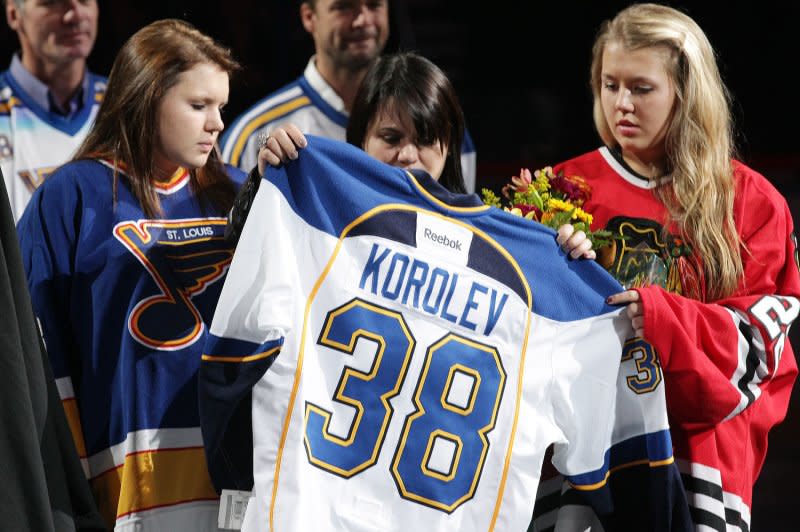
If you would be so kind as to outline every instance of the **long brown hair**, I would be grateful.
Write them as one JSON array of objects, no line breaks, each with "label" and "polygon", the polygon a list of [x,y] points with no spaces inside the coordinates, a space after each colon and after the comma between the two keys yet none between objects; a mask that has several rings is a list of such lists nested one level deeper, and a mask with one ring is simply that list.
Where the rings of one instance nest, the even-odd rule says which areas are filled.
[{"label": "long brown hair", "polygon": [[715,300],[734,293],[743,275],[740,240],[734,223],[733,210],[735,187],[732,164],[734,152],[730,97],[721,77],[712,47],[703,31],[690,17],[672,8],[655,4],[635,4],[623,10],[602,26],[594,44],[591,71],[591,83],[594,99],[594,121],[600,137],[608,146],[615,146],[614,138],[604,116],[601,103],[601,76],[603,51],[608,43],[618,43],[630,50],[656,48],[668,51],[665,67],[676,93],[676,102],[665,140],[666,163],[665,174],[672,177],[667,183],[658,187],[655,192],[668,209],[670,220],[676,222],[684,238],[691,243],[701,262],[705,277],[706,299]]},{"label": "long brown hair", "polygon": [[[134,195],[139,200],[146,215],[155,218],[161,213],[159,197],[153,184],[153,178],[156,174],[155,151],[158,141],[157,128],[157,111],[166,92],[178,82],[180,74],[201,63],[212,63],[229,75],[240,67],[229,51],[185,21],[174,19],[167,19],[154,22],[136,32],[123,46],[115,59],[109,78],[106,92],[93,127],[73,159],[105,159],[123,163]],[[215,147],[204,166],[190,171],[192,188],[203,206],[210,204],[222,212],[230,210],[235,194],[235,187],[226,172]],[[116,177],[113,190],[116,198]]]}]

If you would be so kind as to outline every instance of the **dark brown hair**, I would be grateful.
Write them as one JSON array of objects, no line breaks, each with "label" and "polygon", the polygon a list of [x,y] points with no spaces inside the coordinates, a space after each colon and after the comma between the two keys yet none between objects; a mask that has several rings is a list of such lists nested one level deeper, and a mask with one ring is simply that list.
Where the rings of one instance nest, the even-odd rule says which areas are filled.
[{"label": "dark brown hair", "polygon": [[[240,67],[229,51],[185,21],[174,19],[166,19],[151,23],[134,34],[121,48],[112,67],[106,92],[93,127],[73,159],[101,158],[123,163],[133,191],[147,216],[156,217],[161,213],[159,198],[153,185],[153,178],[156,174],[155,151],[158,140],[157,129],[157,111],[166,92],[178,83],[180,74],[202,63],[211,63],[230,75]],[[224,213],[229,210],[235,196],[235,188],[224,167],[215,147],[204,166],[190,171],[192,187],[202,206],[212,205]],[[116,178],[114,190],[116,200]]]},{"label": "dark brown hair", "polygon": [[356,95],[350,114],[347,130],[347,142],[363,149],[366,135],[372,122],[376,120],[385,106],[390,105],[399,112],[405,112],[414,126],[419,141],[425,144],[440,142],[447,147],[447,156],[442,174],[438,181],[450,192],[466,193],[461,166],[461,154],[464,135],[464,122],[463,113],[453,87],[447,77],[435,64],[423,57],[413,53],[398,53],[380,57],[367,73]]}]

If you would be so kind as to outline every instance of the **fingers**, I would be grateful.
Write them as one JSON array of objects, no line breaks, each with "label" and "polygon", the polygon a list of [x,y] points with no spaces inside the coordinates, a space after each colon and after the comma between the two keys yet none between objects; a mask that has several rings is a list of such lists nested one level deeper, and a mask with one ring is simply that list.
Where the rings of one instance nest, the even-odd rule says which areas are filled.
[{"label": "fingers", "polygon": [[282,128],[292,142],[296,147],[301,149],[307,147],[307,139],[297,126],[293,124],[289,123]]},{"label": "fingers", "polygon": [[613,305],[622,305],[632,303],[640,300],[638,292],[634,290],[628,290],[609,296],[606,300],[608,304]]},{"label": "fingers", "polygon": [[297,151],[307,146],[307,139],[299,129],[294,124],[286,124],[276,129],[269,135],[264,137],[259,150],[258,161],[259,172],[263,175],[266,165],[277,166],[288,161],[297,159],[299,155]]},{"label": "fingers", "polygon": [[562,248],[573,260],[581,257],[589,259],[596,259],[596,253],[592,249],[592,242],[587,237],[584,231],[575,231],[575,227],[570,224],[564,224],[557,229],[557,242]]},{"label": "fingers", "polygon": [[638,302],[633,302],[629,303],[626,309],[627,316],[632,320],[633,320],[643,315],[642,307],[641,303],[637,301]]},{"label": "fingers", "polygon": [[639,316],[631,320],[631,324],[634,331],[636,337],[644,338],[644,316]]},{"label": "fingers", "polygon": [[632,327],[636,336],[644,338],[644,319],[643,306],[638,292],[634,290],[627,290],[608,297],[607,303],[613,305],[618,305],[627,304],[626,313],[631,322]]},{"label": "fingers", "polygon": [[274,130],[267,140],[265,147],[271,149],[275,155],[279,157],[282,162],[286,162],[289,160],[295,160],[298,156],[298,149],[288,131],[283,127]]},{"label": "fingers", "polygon": [[267,138],[265,143],[260,149],[258,155],[258,164],[259,174],[263,175],[267,165],[278,167],[281,163],[281,159],[268,145],[270,142],[270,138]]},{"label": "fingers", "polygon": [[565,224],[560,226],[557,230],[557,241],[558,245],[564,248],[565,242],[573,235],[574,231],[574,227],[570,224]]},{"label": "fingers", "polygon": [[[576,259],[582,256],[584,256],[591,251],[592,244],[590,240],[586,239],[585,235],[582,231],[578,231],[575,235],[567,241],[567,245],[572,247],[569,254],[572,259]],[[576,243],[576,237],[578,237],[581,236],[585,239]]]}]

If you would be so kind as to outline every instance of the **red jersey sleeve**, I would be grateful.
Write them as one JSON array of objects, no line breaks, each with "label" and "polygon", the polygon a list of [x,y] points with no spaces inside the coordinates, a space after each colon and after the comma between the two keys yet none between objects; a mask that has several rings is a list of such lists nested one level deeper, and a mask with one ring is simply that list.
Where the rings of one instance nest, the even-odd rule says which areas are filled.
[{"label": "red jersey sleeve", "polygon": [[737,198],[734,210],[737,227],[743,243],[744,277],[735,295],[710,303],[705,303],[667,292],[655,286],[639,289],[645,317],[644,336],[658,351],[662,368],[669,376],[667,394],[668,409],[673,419],[685,428],[711,426],[737,416],[759,400],[760,423],[770,426],[782,420],[785,415],[792,386],[797,375],[797,366],[788,337],[789,328],[800,310],[800,275],[796,259],[797,252],[791,215],[785,201],[765,179],[743,166],[737,166]]},{"label": "red jersey sleeve", "polygon": [[667,391],[669,411],[673,420],[687,429],[712,426],[739,415],[758,400],[760,423],[768,427],[781,421],[785,415],[792,386],[797,374],[797,366],[788,337],[788,330],[800,310],[800,276],[796,259],[796,246],[791,215],[784,199],[764,178],[741,165],[737,165],[737,194],[734,211],[737,228],[744,244],[743,255],[744,277],[735,295],[710,303],[705,303],[667,292],[654,286],[638,289],[644,309],[644,336],[658,351],[662,368],[670,377]]}]

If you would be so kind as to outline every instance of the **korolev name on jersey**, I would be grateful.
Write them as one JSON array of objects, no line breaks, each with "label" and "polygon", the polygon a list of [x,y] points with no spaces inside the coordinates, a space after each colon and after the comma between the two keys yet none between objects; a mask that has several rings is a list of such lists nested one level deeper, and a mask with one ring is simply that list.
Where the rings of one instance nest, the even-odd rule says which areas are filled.
[{"label": "korolev name on jersey", "polygon": [[466,268],[455,271],[443,265],[411,256],[402,251],[374,242],[363,265],[358,287],[370,293],[442,319],[483,335],[489,335],[500,319],[510,294],[480,281]]}]

